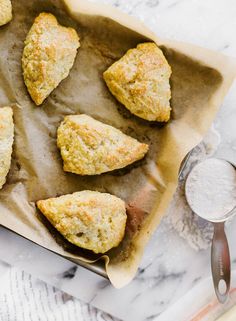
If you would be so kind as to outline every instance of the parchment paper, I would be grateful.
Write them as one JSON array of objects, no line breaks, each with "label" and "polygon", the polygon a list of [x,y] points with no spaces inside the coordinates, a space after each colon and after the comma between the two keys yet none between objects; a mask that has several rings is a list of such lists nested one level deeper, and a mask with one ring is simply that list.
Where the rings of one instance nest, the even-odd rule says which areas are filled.
[{"label": "parchment paper", "polygon": [[[91,262],[99,258],[99,256],[71,245],[53,228],[35,207],[35,201],[87,189],[109,192],[125,200],[127,204],[128,223],[124,240],[118,248],[112,250],[105,256],[107,272],[112,283],[117,287],[122,287],[132,279],[136,271],[147,241],[157,227],[169,204],[177,185],[179,167],[184,156],[201,140],[203,135],[209,127],[223,99],[235,76],[236,65],[233,60],[218,53],[186,44],[159,39],[138,21],[107,6],[93,4],[80,0],[66,0],[65,4],[57,0],[13,0],[14,20],[0,29],[0,106],[10,105],[14,108],[15,138],[12,165],[6,184],[0,192],[0,224],[41,245],[66,257]],[[111,95],[102,78],[102,72],[129,49],[135,47],[138,43],[152,39],[161,46],[173,72],[171,79],[172,95],[171,105],[173,109],[171,119],[168,124],[149,123],[132,115]],[[63,172],[61,157],[56,145],[56,130],[65,115],[84,113],[120,129],[127,134],[150,145],[150,151],[145,159],[124,169],[93,177],[83,177]],[[81,37],[81,45],[74,65],[69,75],[50,96],[41,107],[36,107],[28,95],[22,78],[21,61],[24,40],[36,16],[43,11],[51,12],[56,16],[61,24],[74,27]]]}]

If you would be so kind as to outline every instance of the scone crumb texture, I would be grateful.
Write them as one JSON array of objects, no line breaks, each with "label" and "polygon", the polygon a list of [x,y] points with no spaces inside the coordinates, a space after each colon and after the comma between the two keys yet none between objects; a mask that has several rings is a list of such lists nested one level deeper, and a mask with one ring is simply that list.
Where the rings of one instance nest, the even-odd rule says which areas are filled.
[{"label": "scone crumb texture", "polygon": [[7,24],[8,22],[12,20],[12,5],[10,0],[0,0],[0,26]]},{"label": "scone crumb texture", "polygon": [[147,42],[139,44],[136,48],[128,50],[126,54],[120,59],[111,65],[103,74],[105,82],[111,92],[130,112],[139,117],[149,121],[167,122],[170,117],[170,113],[171,109],[170,104],[171,92],[169,79],[171,75],[171,69],[161,49],[154,43]]},{"label": "scone crumb texture", "polygon": [[64,79],[69,75],[70,70],[73,66],[77,51],[80,45],[79,41],[79,37],[76,31],[72,28],[61,26],[53,14],[49,13],[41,13],[35,20],[26,38],[25,43],[22,60],[22,65],[24,80],[29,93],[36,105],[40,105],[59,84]]},{"label": "scone crumb texture", "polygon": [[13,112],[11,107],[0,107],[0,190],[6,181],[6,177],[9,171],[11,165],[12,145],[13,147],[14,133]]},{"label": "scone crumb texture", "polygon": [[57,144],[60,149],[64,164],[64,170],[70,172],[81,175],[95,175],[122,168],[144,157],[148,150],[148,145],[140,142],[117,129],[112,126],[108,125],[96,120],[89,116],[82,114],[80,115],[74,115],[66,116],[64,120],[59,126],[57,134]]},{"label": "scone crumb texture", "polygon": [[56,198],[52,198],[45,200],[41,200],[37,202],[37,206],[39,209],[57,230],[70,242],[82,248],[90,250],[96,253],[104,253],[114,247],[118,246],[124,236],[127,217],[126,212],[125,203],[119,198],[110,194],[84,190],[86,191],[76,192],[72,194],[64,195]]}]

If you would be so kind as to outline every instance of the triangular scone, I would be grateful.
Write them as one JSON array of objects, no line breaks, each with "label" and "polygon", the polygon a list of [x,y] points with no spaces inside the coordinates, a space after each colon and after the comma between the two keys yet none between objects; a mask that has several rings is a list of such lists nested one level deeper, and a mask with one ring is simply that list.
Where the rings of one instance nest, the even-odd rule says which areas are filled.
[{"label": "triangular scone", "polygon": [[0,108],[0,190],[6,181],[6,177],[8,173],[10,168],[11,162],[12,147],[14,138],[14,132],[13,113],[11,108],[9,107],[2,107],[4,108]]},{"label": "triangular scone", "polygon": [[118,246],[124,236],[127,217],[126,212],[125,203],[120,199],[110,194],[91,191],[83,191],[45,200],[41,200],[37,202],[37,206],[40,210],[57,230],[70,242],[78,246],[92,251],[96,253],[102,253],[106,252],[112,248]]},{"label": "triangular scone", "polygon": [[12,18],[12,5],[10,0],[0,0],[0,26],[4,25],[9,22]]},{"label": "triangular scone", "polygon": [[132,113],[141,118],[151,121],[165,122],[169,120],[171,111],[170,104],[171,93],[169,81],[171,73],[171,69],[167,61],[162,52],[155,43],[145,43],[137,45],[137,48],[131,49],[119,60],[109,67],[103,74],[105,82],[113,95]]},{"label": "triangular scone", "polygon": [[69,72],[73,65],[76,56],[77,50],[80,46],[78,34],[74,29],[65,27],[59,25],[56,18],[51,13],[41,13],[35,20],[33,25],[30,30],[25,41],[25,45],[22,60],[22,64],[24,79],[25,83],[30,94],[36,105],[40,105],[58,85],[62,80],[68,76]]},{"label": "triangular scone", "polygon": [[122,133],[121,131],[111,126],[102,123],[86,115],[73,115],[67,116],[61,124],[58,129],[57,144],[61,151],[61,153],[64,163],[64,170],[70,172],[82,175],[94,175],[99,174],[117,169],[122,168],[144,157],[148,150],[148,145],[139,142],[135,139]]}]

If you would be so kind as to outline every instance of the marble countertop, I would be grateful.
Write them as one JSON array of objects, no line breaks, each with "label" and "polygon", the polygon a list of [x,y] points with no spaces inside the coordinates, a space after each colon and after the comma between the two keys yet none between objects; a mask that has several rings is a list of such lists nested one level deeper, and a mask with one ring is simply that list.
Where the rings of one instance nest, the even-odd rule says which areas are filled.
[{"label": "marble countertop", "polygon": [[[80,299],[98,308],[107,312],[116,318],[132,321],[160,320],[164,312],[202,280],[210,276],[210,249],[195,251],[164,219],[148,245],[136,277],[131,284],[120,290],[114,289],[108,281],[52,253],[47,251],[0,227],[0,259],[20,268]],[[109,3],[128,13],[136,16],[141,19],[160,36],[189,42],[225,53],[236,57],[236,43],[235,34],[236,22],[235,18],[236,12],[236,2],[232,0],[223,1],[219,0],[107,0],[103,2]],[[226,158],[236,163],[236,133],[235,129],[236,109],[236,86],[233,87],[226,98],[222,107],[213,125],[220,134],[221,140],[216,152],[217,156]],[[236,227],[236,218],[227,226],[233,269],[236,265],[236,251],[234,231]],[[213,285],[209,283],[209,290],[214,297]]]}]

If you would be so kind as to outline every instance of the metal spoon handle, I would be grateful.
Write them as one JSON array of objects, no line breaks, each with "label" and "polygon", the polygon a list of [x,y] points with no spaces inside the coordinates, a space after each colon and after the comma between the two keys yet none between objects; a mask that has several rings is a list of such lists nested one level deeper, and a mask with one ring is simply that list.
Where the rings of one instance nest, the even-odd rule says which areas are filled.
[{"label": "metal spoon handle", "polygon": [[214,233],[212,242],[211,255],[211,266],[215,291],[219,302],[223,303],[227,300],[230,287],[231,272],[230,261],[230,256],[228,243],[226,235],[224,229],[224,222],[220,223],[214,223]]}]

